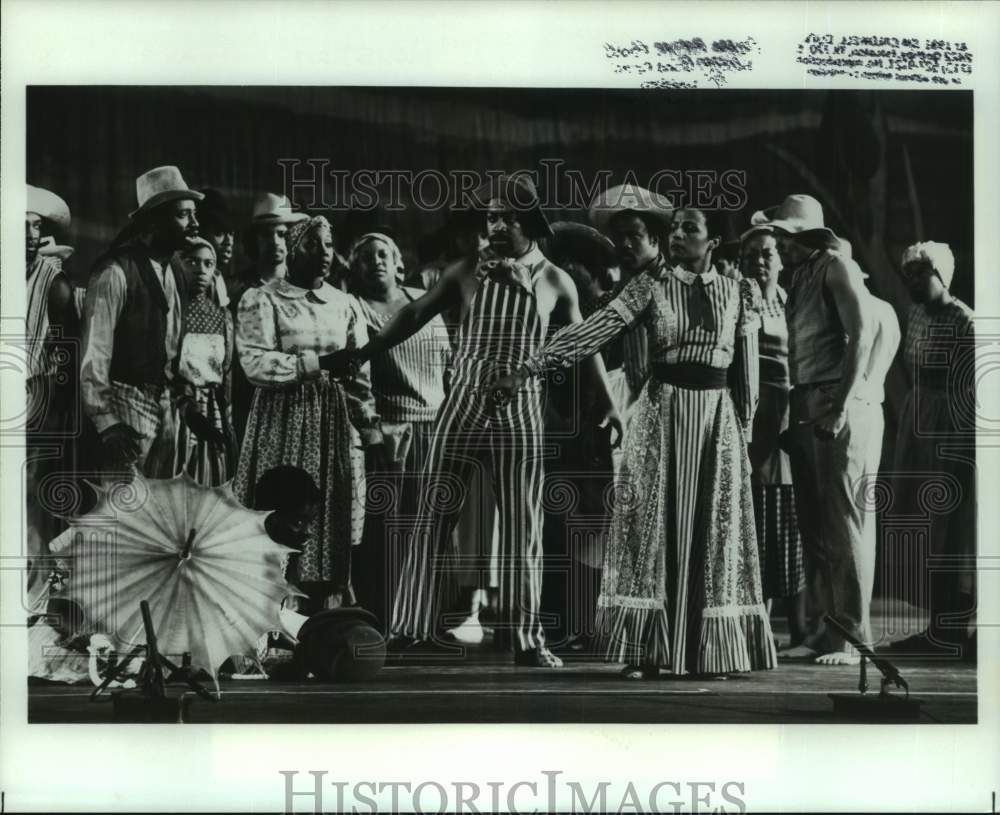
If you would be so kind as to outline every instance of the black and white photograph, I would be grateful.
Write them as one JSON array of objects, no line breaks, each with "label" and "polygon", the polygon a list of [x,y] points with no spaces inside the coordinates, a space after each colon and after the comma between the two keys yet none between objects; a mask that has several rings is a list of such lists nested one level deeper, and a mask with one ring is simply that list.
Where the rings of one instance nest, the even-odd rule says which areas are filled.
[{"label": "black and white photograph", "polygon": [[[25,659],[3,658],[4,689],[21,686],[20,726],[85,728],[99,746],[104,734],[167,734],[180,752],[195,732],[267,735],[272,724],[347,744],[360,727],[378,751],[378,725],[483,749],[507,727],[576,725],[592,735],[639,724],[679,750],[683,724],[748,739],[763,724],[805,736],[826,724],[846,743],[978,731],[996,672],[986,641],[997,632],[979,601],[996,586],[988,450],[996,433],[991,267],[996,236],[978,196],[997,179],[995,147],[980,126],[987,97],[969,78],[998,69],[972,40],[916,26],[923,39],[798,33],[800,83],[739,82],[766,44],[751,34],[686,39],[661,26],[638,40],[609,35],[590,44],[617,84],[536,82],[406,81],[405,73],[360,82],[298,71],[145,81],[141,72],[90,82],[43,76],[22,86],[23,186],[4,179],[3,378],[4,637],[18,636]],[[720,769],[708,793],[680,777],[632,802],[579,775],[557,794],[560,759],[470,799],[442,765],[440,794],[384,803],[380,782],[343,777],[322,798],[319,773],[336,770],[330,750],[314,765],[274,764],[272,799],[253,806],[298,811],[443,811],[470,804],[504,812],[531,805],[573,811],[753,811],[757,805],[737,767]],[[23,200],[25,288],[8,261]],[[645,790],[619,757],[607,775]],[[366,778],[409,777],[383,761]]]}]

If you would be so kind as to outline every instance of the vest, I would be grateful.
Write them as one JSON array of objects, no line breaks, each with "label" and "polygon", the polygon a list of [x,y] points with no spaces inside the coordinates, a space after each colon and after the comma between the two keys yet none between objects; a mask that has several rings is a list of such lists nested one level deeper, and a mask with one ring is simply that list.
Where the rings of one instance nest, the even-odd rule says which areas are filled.
[{"label": "vest", "polygon": [[[103,259],[120,265],[123,271],[126,285],[126,296],[123,309],[115,329],[110,374],[112,380],[132,385],[161,384],[165,382],[166,352],[166,325],[169,306],[162,286],[154,271],[147,252],[141,246],[130,244],[115,250]],[[182,303],[187,302],[187,276],[174,272],[174,280]]]},{"label": "vest", "polygon": [[843,262],[852,276],[856,275],[859,287],[864,291],[863,274],[855,262],[831,250],[825,250],[807,261],[795,271],[789,288],[785,307],[788,327],[789,371],[792,386],[837,380],[841,378],[847,343],[847,335],[831,295],[825,285],[826,272],[832,262]]}]

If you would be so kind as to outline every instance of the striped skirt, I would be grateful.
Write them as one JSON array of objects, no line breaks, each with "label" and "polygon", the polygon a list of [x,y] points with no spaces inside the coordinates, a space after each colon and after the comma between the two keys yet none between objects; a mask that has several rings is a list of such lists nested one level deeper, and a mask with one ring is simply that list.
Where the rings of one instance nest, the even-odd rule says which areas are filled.
[{"label": "striped skirt", "polygon": [[224,401],[218,399],[216,388],[202,387],[195,390],[194,397],[199,412],[208,418],[225,439],[225,445],[220,449],[200,440],[190,431],[179,412],[174,411],[174,422],[177,430],[174,447],[174,460],[173,471],[175,475],[186,473],[203,486],[219,486],[230,480],[235,475],[236,461],[236,442],[231,420],[231,413]]},{"label": "striped skirt", "polygon": [[747,450],[728,390],[693,390],[650,380],[639,398],[625,440],[622,467],[616,480],[614,509],[597,618],[597,635],[606,660],[636,664],[656,664],[677,674],[741,672],[775,667],[776,655],[769,619],[763,603]]},{"label": "striped skirt", "polygon": [[795,595],[805,589],[802,542],[798,524],[793,486],[789,484],[754,484],[753,493],[756,527],[760,553],[763,594],[764,598],[783,598]]}]

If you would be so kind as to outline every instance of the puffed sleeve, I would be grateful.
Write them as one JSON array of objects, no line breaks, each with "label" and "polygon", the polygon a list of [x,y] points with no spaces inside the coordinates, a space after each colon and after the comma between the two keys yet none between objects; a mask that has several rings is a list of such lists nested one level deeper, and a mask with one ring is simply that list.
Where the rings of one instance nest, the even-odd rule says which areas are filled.
[{"label": "puffed sleeve", "polygon": [[569,367],[595,354],[609,342],[636,324],[644,315],[652,298],[653,279],[648,274],[642,274],[630,281],[608,305],[594,312],[582,322],[568,325],[557,332],[524,365],[525,369],[536,375],[552,370]]},{"label": "puffed sleeve", "polygon": [[[380,443],[382,439],[380,418],[377,411],[373,394],[371,389],[370,364],[366,362],[354,376],[346,378],[342,382],[352,423],[360,435],[364,447]],[[348,297],[346,307],[347,318],[346,347],[351,350],[362,347],[368,343],[367,333],[368,321],[358,303],[354,297]]]},{"label": "puffed sleeve", "polygon": [[317,354],[309,349],[296,354],[283,352],[280,348],[276,311],[264,287],[249,288],[244,294],[239,304],[236,332],[236,343],[241,364],[249,382],[257,387],[270,388],[279,388],[291,386],[305,380],[318,378],[320,374]]},{"label": "puffed sleeve", "polygon": [[746,279],[739,281],[740,307],[735,336],[733,367],[731,380],[733,397],[738,416],[745,432],[750,433],[759,398],[759,332],[763,302],[760,290],[756,282]]}]

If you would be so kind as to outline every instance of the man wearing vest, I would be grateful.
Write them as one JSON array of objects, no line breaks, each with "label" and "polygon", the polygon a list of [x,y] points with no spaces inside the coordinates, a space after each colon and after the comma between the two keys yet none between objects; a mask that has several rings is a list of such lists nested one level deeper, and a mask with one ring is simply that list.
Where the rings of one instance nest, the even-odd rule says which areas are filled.
[{"label": "man wearing vest", "polygon": [[771,226],[776,234],[779,252],[789,277],[786,311],[789,332],[790,406],[790,454],[807,579],[808,634],[802,644],[778,653],[781,659],[813,659],[820,664],[851,664],[859,659],[849,644],[822,620],[828,613],[863,642],[872,642],[869,608],[872,593],[876,545],[875,517],[862,499],[864,488],[878,473],[884,424],[882,408],[886,350],[895,351],[895,345],[880,329],[882,314],[865,286],[863,271],[841,248],[834,233],[824,225],[821,204],[809,195],[790,195],[782,204],[755,214],[751,223]]},{"label": "man wearing vest", "polygon": [[[188,188],[177,167],[164,166],[147,171],[136,180],[138,208],[129,215],[128,238],[99,259],[89,280],[84,307],[81,384],[83,408],[100,435],[103,452],[102,470],[121,473],[134,468],[149,477],[169,477],[176,434],[172,413],[170,384],[181,330],[181,312],[187,300],[187,280],[171,268],[171,256],[199,233],[194,204],[204,196]],[[206,419],[191,408],[182,417],[197,436],[208,432]]]}]

